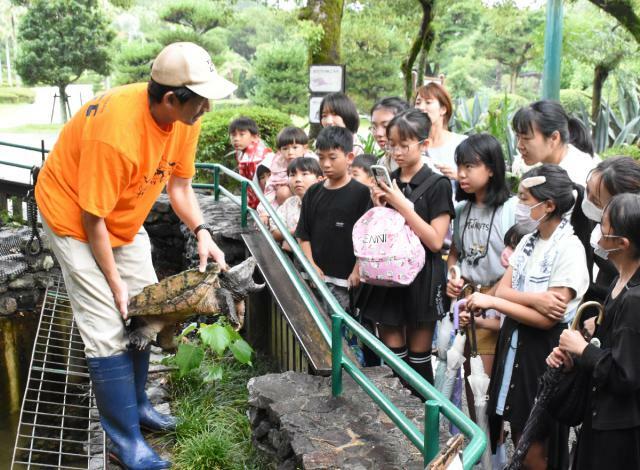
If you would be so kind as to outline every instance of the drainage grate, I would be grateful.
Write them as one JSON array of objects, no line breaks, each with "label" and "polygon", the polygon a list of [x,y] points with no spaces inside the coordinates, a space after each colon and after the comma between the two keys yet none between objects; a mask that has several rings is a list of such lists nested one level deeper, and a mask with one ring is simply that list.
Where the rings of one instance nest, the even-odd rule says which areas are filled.
[{"label": "drainage grate", "polygon": [[28,381],[23,401],[11,469],[33,468],[84,469],[106,469],[105,436],[99,422],[84,353],[84,347],[73,318],[71,308],[61,275],[46,292],[33,351]]}]

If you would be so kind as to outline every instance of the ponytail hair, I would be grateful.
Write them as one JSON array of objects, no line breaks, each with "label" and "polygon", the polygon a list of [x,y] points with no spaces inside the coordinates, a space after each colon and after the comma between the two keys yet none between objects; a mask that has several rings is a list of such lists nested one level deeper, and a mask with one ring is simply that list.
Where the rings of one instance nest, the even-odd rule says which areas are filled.
[{"label": "ponytail hair", "polygon": [[588,129],[577,118],[570,118],[560,103],[556,101],[548,100],[539,100],[519,109],[514,116],[512,120],[512,127],[515,133],[519,134],[528,135],[533,134],[536,128],[545,138],[549,138],[556,131],[559,133],[560,139],[564,144],[571,144],[580,150],[593,156],[594,152],[594,146]]}]

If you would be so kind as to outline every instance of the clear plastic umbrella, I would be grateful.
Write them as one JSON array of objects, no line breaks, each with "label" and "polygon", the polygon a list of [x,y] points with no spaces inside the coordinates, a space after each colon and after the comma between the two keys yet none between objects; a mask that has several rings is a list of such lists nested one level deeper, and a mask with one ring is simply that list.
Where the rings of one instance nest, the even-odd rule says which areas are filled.
[{"label": "clear plastic umbrella", "polygon": [[450,399],[455,381],[457,376],[459,376],[461,367],[465,361],[464,350],[466,338],[459,327],[459,307],[467,302],[463,299],[454,303],[454,328],[456,332],[452,345],[447,352],[447,363],[445,376],[441,392],[448,399]]},{"label": "clear plastic umbrella", "polygon": [[[437,346],[437,363],[434,381],[435,387],[441,392],[445,379],[447,367],[447,352],[451,345],[453,329],[453,315],[455,302],[452,301],[449,314],[444,316],[438,323],[436,344]],[[448,280],[456,280],[461,278],[461,274],[460,270],[457,266],[453,266],[449,269]]]}]

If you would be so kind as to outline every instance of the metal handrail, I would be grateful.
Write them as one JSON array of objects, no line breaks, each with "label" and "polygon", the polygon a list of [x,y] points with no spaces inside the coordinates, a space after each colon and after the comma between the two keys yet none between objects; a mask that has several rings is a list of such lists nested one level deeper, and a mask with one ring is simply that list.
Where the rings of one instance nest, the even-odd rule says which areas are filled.
[{"label": "metal handrail", "polygon": [[[424,458],[425,466],[435,457],[439,449],[439,412],[461,430],[470,440],[463,453],[463,467],[470,470],[480,458],[487,444],[486,434],[459,409],[354,319],[344,311],[318,275],[285,225],[276,214],[265,196],[255,183],[219,164],[197,163],[196,168],[214,170],[214,184],[193,184],[197,188],[214,189],[214,199],[218,201],[221,193],[241,206],[242,227],[246,227],[249,214],[275,253],[319,328],[324,338],[332,347],[332,392],[335,397],[341,393],[342,385],[343,368],[389,417],[420,451]],[[392,403],[354,363],[342,355],[342,345],[341,330],[343,324],[351,330],[374,352],[401,377],[420,393],[428,398],[425,404],[425,434],[421,433],[415,425]],[[256,211],[247,206],[247,192],[249,188],[253,190],[280,232],[330,308],[332,320],[332,333],[328,327],[299,276],[295,272],[290,260],[282,251],[260,219]],[[220,173],[222,173],[241,183],[241,193],[240,198],[220,185]]]},{"label": "metal handrail", "polygon": [[[33,151],[40,153],[42,158],[42,163],[44,163],[46,156],[46,154],[50,152],[50,150],[45,148],[44,140],[41,140],[41,147],[35,147],[18,144],[2,141],[0,141],[0,146],[4,146],[26,150]],[[12,162],[2,161],[0,159],[0,165],[12,166],[15,167],[30,170],[35,166],[33,165],[30,166]]]}]

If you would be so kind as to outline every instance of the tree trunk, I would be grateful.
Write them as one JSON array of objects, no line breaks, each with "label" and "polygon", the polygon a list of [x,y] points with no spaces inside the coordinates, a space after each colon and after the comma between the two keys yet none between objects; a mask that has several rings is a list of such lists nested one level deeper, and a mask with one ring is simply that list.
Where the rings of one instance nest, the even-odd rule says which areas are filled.
[{"label": "tree trunk", "polygon": [[[323,35],[317,48],[309,51],[309,65],[324,64],[340,64],[341,58],[341,23],[343,15],[344,5],[344,0],[309,0],[306,7],[301,10],[300,19],[305,20],[309,20],[322,26],[323,30]],[[311,124],[309,134],[310,138],[315,138],[319,132],[321,128],[320,124]],[[348,68],[346,72],[348,76]]]},{"label": "tree trunk", "polygon": [[610,71],[606,66],[602,64],[597,64],[594,69],[594,77],[592,93],[591,114],[592,121],[596,122],[597,117],[600,107],[601,103],[602,91],[604,84],[609,75]]},{"label": "tree trunk", "polygon": [[634,4],[633,0],[588,0],[593,4],[612,16],[633,36],[636,41],[640,44],[640,17],[636,11],[634,11]]},{"label": "tree trunk", "polygon": [[66,93],[66,84],[58,85],[58,91],[60,99],[59,98],[60,108],[60,114],[62,122],[65,123],[67,122],[69,117],[68,114],[68,97]]},{"label": "tree trunk", "polygon": [[[420,52],[424,50],[425,56],[425,61],[427,61],[427,55],[434,40],[435,36],[432,26],[432,22],[434,17],[435,0],[418,0],[423,10],[423,16],[418,34],[414,40],[407,56],[402,63],[401,68],[404,79],[405,96],[407,100],[411,99],[413,93],[412,70]],[[419,69],[418,84],[422,84],[422,75],[425,71]]]},{"label": "tree trunk", "polygon": [[516,86],[517,82],[518,72],[517,70],[512,70],[510,74],[510,78],[509,93],[514,94],[516,93]]}]

